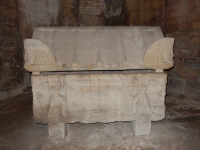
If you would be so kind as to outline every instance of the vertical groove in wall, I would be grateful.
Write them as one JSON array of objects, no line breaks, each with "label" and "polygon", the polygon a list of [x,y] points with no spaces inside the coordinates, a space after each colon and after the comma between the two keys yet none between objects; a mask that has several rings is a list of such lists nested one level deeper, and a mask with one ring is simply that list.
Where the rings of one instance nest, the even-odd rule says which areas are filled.
[{"label": "vertical groove in wall", "polygon": [[165,37],[166,31],[165,33],[166,25],[166,10],[167,0],[164,0],[164,15],[165,13],[164,18],[164,22],[163,33]]},{"label": "vertical groove in wall", "polygon": [[46,0],[47,9],[48,19],[48,25],[47,26],[51,25],[50,24],[50,17],[48,5],[48,0]]},{"label": "vertical groove in wall", "polygon": [[65,25],[64,24],[63,20],[62,9],[61,5],[62,5],[60,1],[61,0],[58,1],[59,5],[59,10],[60,22],[61,26]]},{"label": "vertical groove in wall", "polygon": [[126,2],[127,1],[123,0],[123,6],[122,7],[123,11],[122,9],[123,15],[123,24],[125,27],[125,14],[126,8],[125,10]]},{"label": "vertical groove in wall", "polygon": [[23,54],[24,50],[23,52],[23,46],[21,45],[23,45],[22,41],[23,41],[21,37],[20,30],[21,30],[19,24],[19,18],[18,7],[17,0],[15,0],[16,6],[17,20],[18,36],[19,40],[19,48],[18,53],[22,60],[23,61],[24,52]]},{"label": "vertical groove in wall", "polygon": [[76,11],[75,9],[76,13],[76,24],[79,25],[79,15],[78,14],[79,12],[80,0],[76,0],[76,7],[75,5]]},{"label": "vertical groove in wall", "polygon": [[[146,13],[145,18],[145,26],[149,25],[148,24],[148,13]],[[147,1],[149,0],[145,1],[145,6],[148,11],[147,4],[148,4]]]}]

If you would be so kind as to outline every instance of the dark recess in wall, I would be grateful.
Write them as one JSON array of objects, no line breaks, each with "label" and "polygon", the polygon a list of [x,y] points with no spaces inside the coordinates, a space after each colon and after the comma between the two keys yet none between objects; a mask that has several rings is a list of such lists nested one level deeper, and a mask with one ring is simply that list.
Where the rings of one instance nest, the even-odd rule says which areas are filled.
[{"label": "dark recess in wall", "polygon": [[23,62],[23,50],[21,46],[22,42],[22,41],[20,37],[18,20],[17,5],[16,0],[11,1],[7,1],[3,0],[5,1],[1,1],[0,6],[0,35],[0,85],[0,91],[4,91],[14,89],[19,87],[22,86],[23,80],[23,66],[22,68]]},{"label": "dark recess in wall", "polygon": [[124,24],[124,18],[125,4],[125,0],[105,0],[106,6],[105,24],[107,26],[123,26]]},{"label": "dark recess in wall", "polygon": [[72,5],[73,6],[71,11],[72,13],[73,15],[74,13],[74,17],[76,21],[76,22],[78,26],[79,19],[78,19],[79,5],[79,0],[73,0]]}]

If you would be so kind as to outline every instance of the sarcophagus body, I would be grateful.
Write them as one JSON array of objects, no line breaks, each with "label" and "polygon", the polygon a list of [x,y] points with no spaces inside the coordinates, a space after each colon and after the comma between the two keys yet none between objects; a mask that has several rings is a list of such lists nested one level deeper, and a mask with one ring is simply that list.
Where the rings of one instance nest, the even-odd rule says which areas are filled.
[{"label": "sarcophagus body", "polygon": [[25,52],[25,68],[32,73],[33,103],[34,116],[36,123],[49,123],[49,132],[50,138],[57,139],[61,139],[65,137],[67,123],[81,122],[82,123],[91,123],[100,122],[107,123],[117,121],[131,121],[131,126],[135,135],[150,135],[151,121],[157,121],[165,118],[165,105],[164,105],[167,76],[162,69],[168,69],[173,66],[173,38],[164,38],[162,33],[159,27],[66,27],[64,28],[35,28],[33,38],[24,40]]}]

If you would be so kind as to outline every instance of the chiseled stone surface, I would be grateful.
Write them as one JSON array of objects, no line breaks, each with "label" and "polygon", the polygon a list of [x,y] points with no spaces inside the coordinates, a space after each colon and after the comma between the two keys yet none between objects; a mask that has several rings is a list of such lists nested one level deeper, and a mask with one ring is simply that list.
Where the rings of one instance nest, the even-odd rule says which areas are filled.
[{"label": "chiseled stone surface", "polygon": [[107,122],[122,121],[145,120],[146,116],[151,121],[157,121],[163,119],[165,115],[165,107],[164,102],[167,77],[166,73],[140,73],[130,74],[126,73],[122,74],[97,74],[74,74],[66,75],[68,74],[56,75],[44,75],[32,76],[34,117],[37,123],[70,123],[79,122],[84,123]]},{"label": "chiseled stone surface", "polygon": [[67,133],[67,125],[63,123],[50,123],[48,124],[49,132],[49,138],[52,139],[64,139]]},{"label": "chiseled stone surface", "polygon": [[147,117],[141,118],[140,118],[137,120],[132,121],[131,124],[131,128],[134,133],[135,136],[148,135],[152,134],[151,133],[151,120],[150,122],[148,115]]},{"label": "chiseled stone surface", "polygon": [[174,38],[164,38],[160,27],[67,27],[63,28],[35,28],[33,36],[33,39],[27,39],[24,41],[25,53],[25,67],[29,72],[52,71],[86,70],[115,70],[138,69],[170,69],[173,65],[173,46]]}]

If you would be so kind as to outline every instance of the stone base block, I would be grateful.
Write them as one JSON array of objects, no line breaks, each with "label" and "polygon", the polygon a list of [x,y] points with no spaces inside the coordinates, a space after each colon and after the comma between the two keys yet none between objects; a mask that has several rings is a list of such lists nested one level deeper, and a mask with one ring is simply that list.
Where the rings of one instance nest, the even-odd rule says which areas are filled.
[{"label": "stone base block", "polygon": [[136,121],[132,121],[131,124],[132,131],[133,131],[135,136],[140,136],[145,135],[150,136],[151,132],[151,121],[149,120],[134,120]]},{"label": "stone base block", "polygon": [[61,123],[50,123],[48,124],[49,134],[49,138],[52,139],[64,139],[67,133],[67,124]]}]

